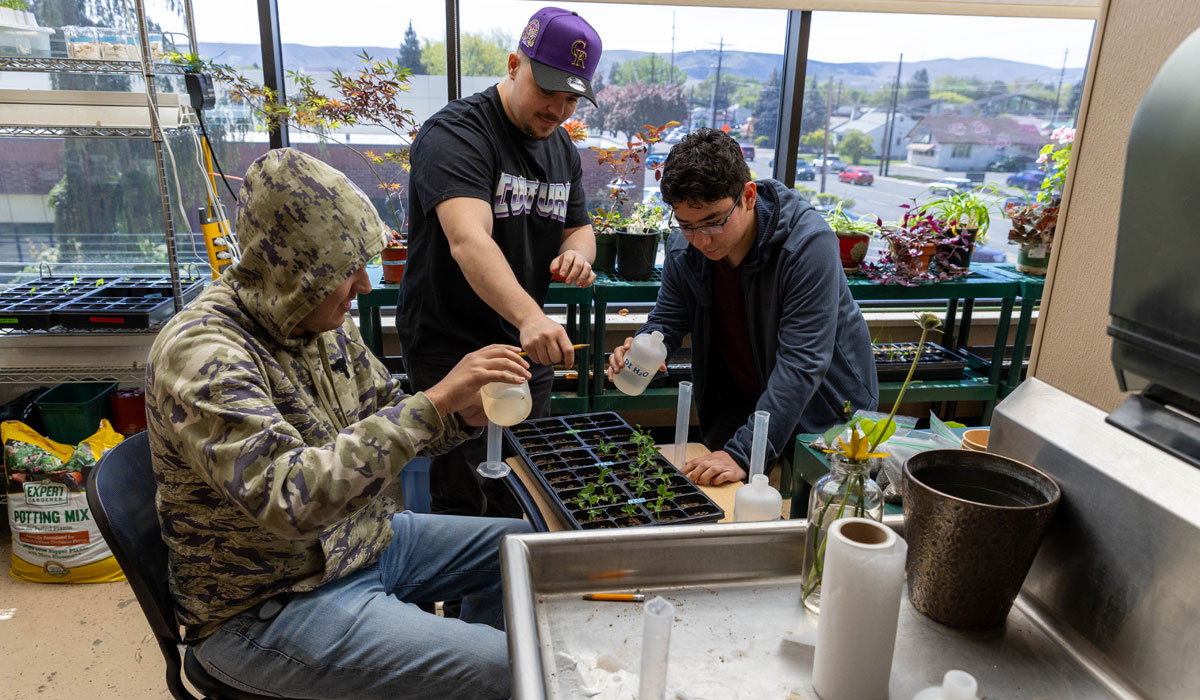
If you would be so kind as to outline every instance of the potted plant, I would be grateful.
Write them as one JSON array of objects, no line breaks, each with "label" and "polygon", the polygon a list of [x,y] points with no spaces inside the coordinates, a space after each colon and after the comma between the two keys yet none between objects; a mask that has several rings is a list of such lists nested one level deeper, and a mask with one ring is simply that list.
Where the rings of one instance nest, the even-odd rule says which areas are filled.
[{"label": "potted plant", "polygon": [[[601,248],[618,245],[612,236],[620,234],[653,238],[653,244],[656,252],[659,231],[648,232],[640,225],[638,233],[630,232],[628,228],[632,218],[624,215],[629,203],[628,193],[644,168],[654,172],[656,180],[660,179],[663,161],[647,162],[647,156],[651,147],[662,140],[661,133],[665,130],[680,125],[676,120],[660,126],[645,125],[642,130],[632,135],[624,149],[591,147],[600,165],[607,166],[612,176],[607,186],[608,205],[593,212],[592,217],[593,229],[597,237],[597,263],[606,263],[612,258],[601,259]],[[641,264],[650,241],[643,240],[626,243],[631,263],[625,266],[630,272],[640,276],[628,277],[623,270],[621,275],[636,280],[650,279],[653,268],[653,254],[650,263],[650,269],[643,271]],[[593,264],[593,269],[602,270],[607,268]],[[620,257],[620,250],[615,250],[616,257]]]},{"label": "potted plant", "polygon": [[669,229],[667,224],[668,216],[663,207],[639,204],[634,207],[632,215],[627,218],[622,229],[617,231],[617,270],[622,277],[631,280],[645,280],[650,278],[654,269],[659,242]]},{"label": "potted plant", "polygon": [[878,218],[876,223],[879,234],[889,245],[887,251],[882,251],[877,263],[865,263],[863,267],[871,279],[887,284],[900,284],[906,286],[915,286],[922,281],[951,279],[964,273],[963,269],[954,269],[944,265],[935,272],[931,270],[931,264],[940,245],[950,252],[964,246],[962,237],[947,230],[946,222],[934,216],[933,212],[919,212],[914,204],[900,205],[906,210],[901,220],[894,225],[886,225]]},{"label": "potted plant", "polygon": [[947,234],[958,239],[956,245],[941,244],[935,255],[941,265],[963,270],[969,268],[970,260],[976,244],[981,244],[985,241],[990,222],[990,209],[1006,195],[993,184],[985,184],[967,191],[955,191],[948,195],[921,205],[916,211],[920,214],[933,214],[936,218],[946,222]]},{"label": "potted plant", "polygon": [[846,274],[856,273],[866,255],[873,232],[877,229],[876,224],[866,220],[860,220],[851,219],[843,210],[843,202],[838,202],[832,210],[826,211],[823,215],[826,221],[839,239],[839,251],[843,269]]},{"label": "potted plant", "polygon": [[383,272],[383,282],[390,284],[399,284],[402,280],[406,268],[407,252],[406,242],[402,234],[389,227],[385,247],[380,253]]},{"label": "potted plant", "polygon": [[1035,202],[1009,208],[1008,213],[1012,226],[1009,235],[1009,241],[1020,245],[1016,267],[1018,272],[1045,276],[1053,243],[1061,200],[1061,193],[1075,138],[1075,129],[1061,126],[1052,133],[1052,141],[1043,147],[1037,161],[1048,169]]}]

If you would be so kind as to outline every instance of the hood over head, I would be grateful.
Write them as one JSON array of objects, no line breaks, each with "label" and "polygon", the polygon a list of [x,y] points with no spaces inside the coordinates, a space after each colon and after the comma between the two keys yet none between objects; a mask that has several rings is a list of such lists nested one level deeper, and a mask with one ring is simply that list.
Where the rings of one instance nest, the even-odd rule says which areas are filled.
[{"label": "hood over head", "polygon": [[228,272],[227,276],[246,310],[278,340],[286,341],[292,328],[350,276],[384,248],[386,228],[367,196],[342,172],[300,151],[288,148],[273,150],[257,159],[247,170],[238,201],[237,228],[241,258]]}]

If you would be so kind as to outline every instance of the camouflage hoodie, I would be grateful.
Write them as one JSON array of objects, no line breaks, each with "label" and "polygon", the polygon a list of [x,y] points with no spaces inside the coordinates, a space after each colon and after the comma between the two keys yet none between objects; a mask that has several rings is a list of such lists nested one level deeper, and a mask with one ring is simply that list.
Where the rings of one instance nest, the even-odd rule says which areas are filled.
[{"label": "camouflage hoodie", "polygon": [[238,227],[242,258],[166,326],[151,349],[147,374],[147,408],[154,470],[159,484],[158,513],[169,554],[171,588],[189,639],[206,637],[235,614],[281,592],[310,590],[375,562],[393,537],[389,522],[396,504],[379,494],[417,453],[430,454],[450,449],[466,436],[453,418],[440,416],[423,393],[406,398],[386,369],[365,346],[351,319],[334,331],[289,338],[290,329],[383,247],[383,224],[364,194],[338,171],[296,150],[273,150],[250,165],[239,199]]}]

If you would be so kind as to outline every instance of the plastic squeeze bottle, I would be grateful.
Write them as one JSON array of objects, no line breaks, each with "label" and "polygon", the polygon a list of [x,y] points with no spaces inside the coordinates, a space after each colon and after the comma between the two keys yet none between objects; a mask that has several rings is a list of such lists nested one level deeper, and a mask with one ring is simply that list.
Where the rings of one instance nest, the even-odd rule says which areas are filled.
[{"label": "plastic squeeze bottle", "polygon": [[633,341],[630,350],[626,353],[621,371],[612,377],[617,388],[627,395],[636,396],[643,392],[666,358],[667,350],[663,341],[663,335],[659,330],[636,336]]},{"label": "plastic squeeze bottle", "polygon": [[930,687],[923,690],[914,696],[913,700],[977,700],[978,683],[972,675],[960,670],[949,670],[944,676],[942,685],[938,687]]},{"label": "plastic squeeze bottle", "polygon": [[768,478],[764,473],[767,436],[770,413],[756,410],[752,445],[750,478],[748,483],[737,490],[735,497],[734,520],[740,522],[776,520],[781,519],[782,499],[781,494],[768,483]]}]

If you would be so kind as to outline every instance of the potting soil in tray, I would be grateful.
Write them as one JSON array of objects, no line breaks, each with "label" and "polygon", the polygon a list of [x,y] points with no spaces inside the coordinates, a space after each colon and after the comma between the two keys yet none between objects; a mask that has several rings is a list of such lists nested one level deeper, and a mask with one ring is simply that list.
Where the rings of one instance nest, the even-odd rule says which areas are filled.
[{"label": "potting soil in tray", "polygon": [[[528,465],[541,483],[547,497],[568,524],[577,529],[602,529],[718,521],[725,512],[663,457],[656,455],[653,466],[639,471],[636,464],[637,448],[631,441],[633,430],[617,413],[606,412],[532,420],[505,429],[506,440]],[[606,454],[600,450],[601,442],[613,445]]]},{"label": "potting soil in tray", "polygon": [[[921,356],[914,373],[914,379],[961,379],[967,364],[965,359],[953,352],[939,345],[927,342],[922,349]],[[883,343],[872,346],[879,381],[903,381],[907,375],[918,343]]]}]

